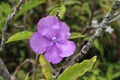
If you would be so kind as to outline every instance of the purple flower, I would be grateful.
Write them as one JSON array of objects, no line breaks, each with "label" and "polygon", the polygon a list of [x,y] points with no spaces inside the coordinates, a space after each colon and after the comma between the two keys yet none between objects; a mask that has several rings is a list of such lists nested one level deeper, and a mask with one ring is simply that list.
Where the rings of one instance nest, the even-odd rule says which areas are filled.
[{"label": "purple flower", "polygon": [[51,63],[56,64],[60,62],[65,57],[71,56],[74,52],[76,48],[75,44],[74,43],[74,42],[68,40],[70,36],[70,30],[68,26],[63,22],[58,20],[56,17],[52,16],[48,16],[46,17],[45,17],[41,19],[40,20],[38,23],[37,31],[34,33],[33,34],[30,40],[30,45],[33,50],[36,54],[40,54],[44,53],[46,59]]}]

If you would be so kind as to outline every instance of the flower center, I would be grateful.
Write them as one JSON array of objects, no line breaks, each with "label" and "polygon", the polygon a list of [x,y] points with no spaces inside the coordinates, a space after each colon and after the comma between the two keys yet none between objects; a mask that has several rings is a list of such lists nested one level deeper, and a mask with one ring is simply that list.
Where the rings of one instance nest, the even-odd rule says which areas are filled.
[{"label": "flower center", "polygon": [[54,37],[53,36],[52,41],[56,42],[56,37]]}]

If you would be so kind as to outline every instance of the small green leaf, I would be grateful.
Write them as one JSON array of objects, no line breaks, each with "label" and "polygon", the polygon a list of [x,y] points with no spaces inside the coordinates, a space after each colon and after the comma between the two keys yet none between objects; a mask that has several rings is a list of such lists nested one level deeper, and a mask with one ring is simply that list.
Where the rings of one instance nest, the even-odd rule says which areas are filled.
[{"label": "small green leaf", "polygon": [[113,74],[113,78],[115,78],[120,77],[120,72],[117,72]]},{"label": "small green leaf", "polygon": [[29,80],[29,74],[28,72],[25,78],[25,80]]},{"label": "small green leaf", "polygon": [[80,63],[76,63],[75,65],[68,67],[60,76],[59,75],[57,80],[75,80],[79,77],[83,75],[93,67],[93,65],[96,61],[96,56],[92,57],[92,58],[88,60],[84,60],[84,61]]},{"label": "small green leaf", "polygon": [[2,18],[0,18],[0,33],[1,31],[3,26],[6,20],[6,18],[4,17]]},{"label": "small green leaf", "polygon": [[39,58],[39,61],[42,67],[42,72],[44,75],[46,79],[47,80],[52,80],[52,69],[50,63],[48,63],[44,56],[41,54]]},{"label": "small green leaf", "polygon": [[94,42],[94,46],[99,50],[102,55],[103,53],[103,48],[98,39],[95,39]]},{"label": "small green leaf", "polygon": [[83,37],[85,36],[79,33],[74,32],[72,33],[71,34],[71,35],[69,39],[80,38],[78,37]]},{"label": "small green leaf", "polygon": [[50,13],[50,15],[55,16],[58,14],[61,20],[63,18],[64,14],[66,11],[66,9],[64,5],[62,5],[62,6],[54,8]]},{"label": "small green leaf", "polygon": [[[8,3],[3,3],[3,1],[0,5],[0,14],[5,14],[2,16],[8,16],[9,13],[11,13],[12,9]],[[1,16],[0,15],[0,17],[1,17]]]},{"label": "small green leaf", "polygon": [[64,0],[63,3],[65,5],[70,5],[77,4],[81,4],[81,2],[76,0]]},{"label": "small green leaf", "polygon": [[7,43],[15,41],[23,40],[30,39],[31,36],[33,32],[23,31],[24,32],[19,32],[11,36],[6,42]]},{"label": "small green leaf", "polygon": [[17,77],[20,78],[25,75],[25,74],[24,70],[19,70],[17,73]]},{"label": "small green leaf", "polygon": [[86,2],[84,3],[83,3],[81,8],[83,12],[89,14],[87,15],[91,16],[91,11],[89,5],[89,4],[90,3]]},{"label": "small green leaf", "polygon": [[15,19],[16,19],[26,12],[36,7],[46,1],[44,0],[31,0],[29,1],[24,4],[23,5],[21,10],[15,15]]}]

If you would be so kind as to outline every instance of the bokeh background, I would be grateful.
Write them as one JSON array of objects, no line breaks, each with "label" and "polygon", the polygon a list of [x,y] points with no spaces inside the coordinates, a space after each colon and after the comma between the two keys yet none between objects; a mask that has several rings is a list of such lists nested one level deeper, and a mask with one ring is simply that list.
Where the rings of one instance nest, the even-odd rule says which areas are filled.
[{"label": "bokeh background", "polygon": [[[32,31],[32,32],[36,31],[37,23],[39,19],[50,14],[50,13],[53,9],[62,5],[64,5],[66,9],[66,11],[62,19],[61,20],[65,22],[70,26],[71,32],[77,32],[86,36],[81,38],[72,39],[76,44],[77,45],[77,49],[74,55],[78,53],[81,49],[82,46],[89,40],[90,36],[92,36],[97,28],[97,26],[103,19],[110,9],[114,1],[115,0],[46,0],[42,2],[42,3],[27,11],[25,13],[14,17],[12,21],[10,21],[8,30],[7,31],[7,39],[12,35],[18,32],[27,30],[28,31]],[[107,31],[107,30],[102,33],[94,42],[94,43],[87,54],[85,55],[84,59],[88,59],[95,55],[97,55],[97,61],[93,69],[88,72],[83,76],[78,79],[79,80],[120,80],[120,27],[120,20],[118,20],[114,22],[107,25],[111,28],[111,29]],[[35,58],[35,54],[31,49],[29,46],[29,40],[25,40],[23,41],[19,41],[13,42],[6,44],[5,50],[1,53],[0,52],[0,57],[2,58],[11,74],[14,73],[15,70],[18,65],[22,63],[25,59],[29,58],[34,60]],[[0,36],[1,38],[1,34],[2,28],[9,13],[11,13],[18,2],[20,0],[0,0]],[[26,74],[32,70],[32,66],[34,66],[30,63],[26,63],[25,65],[21,67],[19,71],[17,73],[17,80],[22,80],[25,76]],[[41,78],[43,78],[43,74],[42,76],[41,71],[42,70],[37,71],[37,76]],[[64,61],[57,65],[53,65],[54,68],[59,68],[60,66]],[[36,3],[34,3],[26,5],[26,7],[30,7],[31,6],[36,5]],[[88,25],[96,25],[96,27],[88,27]],[[25,3],[29,2],[29,0],[25,0]],[[36,0],[38,1],[42,1],[43,0]],[[72,57],[71,55],[70,60]]]}]

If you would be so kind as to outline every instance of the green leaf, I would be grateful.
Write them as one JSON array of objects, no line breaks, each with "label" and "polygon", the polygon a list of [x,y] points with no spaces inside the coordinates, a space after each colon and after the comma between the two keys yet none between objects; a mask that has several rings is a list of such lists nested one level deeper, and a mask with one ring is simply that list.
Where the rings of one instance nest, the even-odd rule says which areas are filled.
[{"label": "green leaf", "polygon": [[120,77],[120,72],[117,72],[113,74],[113,78],[115,78]]},{"label": "green leaf", "polygon": [[29,1],[24,4],[23,5],[21,10],[15,15],[15,19],[16,19],[26,12],[36,7],[46,1],[44,0],[31,0]]},{"label": "green leaf", "polygon": [[46,79],[47,80],[52,80],[52,69],[50,63],[49,64],[43,55],[40,55],[39,60],[40,63],[42,68],[42,72],[44,75]]},{"label": "green leaf", "polygon": [[29,74],[28,72],[25,78],[25,80],[29,80]]},{"label": "green leaf", "polygon": [[81,10],[82,10],[84,14],[87,13],[90,17],[91,15],[91,11],[89,6],[90,6],[88,2],[86,2],[82,4]]},{"label": "green leaf", "polygon": [[61,20],[63,18],[64,14],[66,11],[66,9],[64,5],[62,5],[62,6],[54,8],[50,13],[50,15],[55,16],[58,14]]},{"label": "green leaf", "polygon": [[19,32],[11,36],[6,42],[7,43],[15,41],[23,40],[30,39],[31,36],[33,32],[25,31],[21,31],[23,32]]},{"label": "green leaf", "polygon": [[60,76],[59,75],[57,80],[76,80],[76,79],[84,74],[92,68],[94,63],[96,62],[96,56],[92,57],[92,58],[88,60],[84,60],[84,61],[80,63],[76,63],[75,65],[68,67]]},{"label": "green leaf", "polygon": [[5,14],[2,16],[8,16],[9,13],[11,13],[12,9],[8,3],[3,3],[3,1],[0,5],[0,14]]},{"label": "green leaf", "polygon": [[24,76],[25,74],[24,70],[19,70],[17,73],[17,77],[20,78]]},{"label": "green leaf", "polygon": [[65,5],[70,5],[77,4],[81,4],[81,2],[76,0],[77,1],[73,0],[64,0],[63,3]]},{"label": "green leaf", "polygon": [[80,38],[78,37],[83,37],[85,36],[79,33],[74,32],[72,33],[71,34],[71,35],[69,39]]},{"label": "green leaf", "polygon": [[102,55],[103,53],[103,48],[98,39],[95,39],[94,42],[94,46],[99,50]]},{"label": "green leaf", "polygon": [[2,27],[3,27],[6,20],[6,18],[2,17],[4,18],[0,18],[0,33],[2,29]]},{"label": "green leaf", "polygon": [[113,67],[111,66],[107,68],[106,77],[107,80],[113,80],[113,72],[112,74],[113,70]]}]

